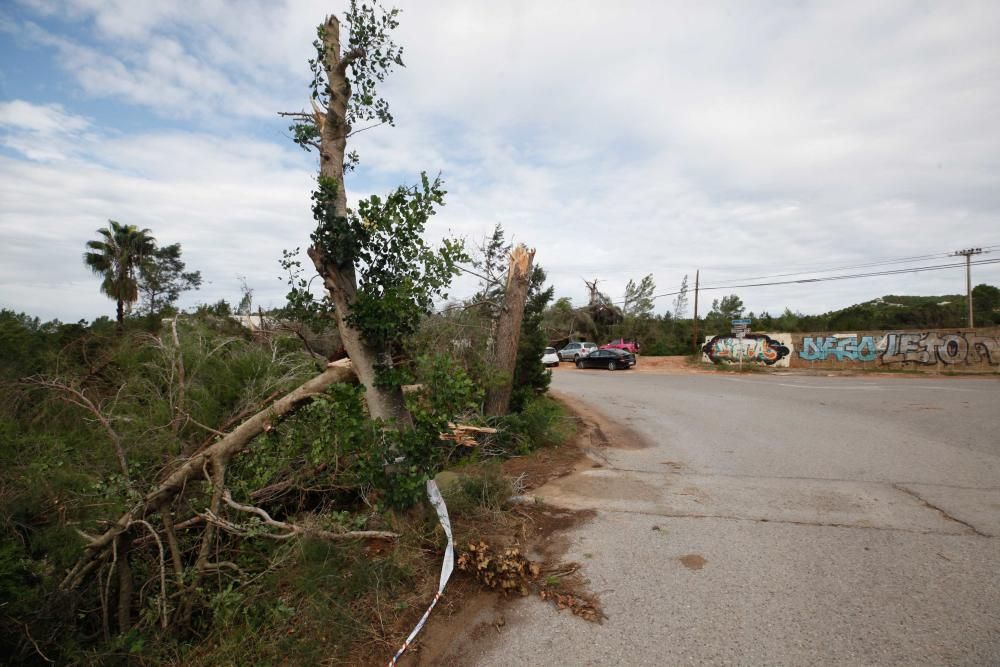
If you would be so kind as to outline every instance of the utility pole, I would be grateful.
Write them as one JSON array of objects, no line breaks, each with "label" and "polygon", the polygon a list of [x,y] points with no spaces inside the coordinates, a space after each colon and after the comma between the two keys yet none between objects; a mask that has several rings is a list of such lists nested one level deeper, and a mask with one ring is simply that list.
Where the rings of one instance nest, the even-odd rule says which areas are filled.
[{"label": "utility pole", "polygon": [[982,248],[970,248],[953,252],[952,256],[963,256],[966,258],[967,288],[968,319],[967,324],[968,328],[974,328],[972,287],[971,276],[971,256],[984,253]]},{"label": "utility pole", "polygon": [[693,353],[697,354],[698,349],[699,337],[698,306],[699,283],[700,269],[696,271],[695,297],[694,304],[693,331]]}]

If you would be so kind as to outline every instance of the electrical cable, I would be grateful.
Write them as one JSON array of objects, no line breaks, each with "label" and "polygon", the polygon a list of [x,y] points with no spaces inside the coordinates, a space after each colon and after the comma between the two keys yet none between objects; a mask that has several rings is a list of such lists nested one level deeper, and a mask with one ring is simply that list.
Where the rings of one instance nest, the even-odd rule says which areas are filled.
[{"label": "electrical cable", "polygon": [[[704,291],[741,288],[822,282],[888,275],[893,275],[914,272],[925,272],[966,266],[966,262],[958,262],[949,264],[920,267],[910,267],[884,271],[817,278],[810,278],[790,280],[729,285],[699,286],[698,291]],[[1000,263],[1000,258],[994,259],[974,260],[969,264],[978,265]],[[668,296],[674,296],[682,292],[678,291],[662,293],[651,296],[650,300]],[[609,303],[620,304],[626,300],[616,300]]]},{"label": "electrical cable", "polygon": [[[782,281],[778,281],[732,285],[699,286],[698,291],[704,291],[795,284],[800,284],[881,276],[917,272],[923,272],[962,267],[966,266],[966,262],[959,262],[955,263],[920,267],[910,267],[883,271],[816,278],[808,278]],[[970,261],[970,265],[979,265],[1000,263],[1000,258]],[[663,293],[652,296],[651,299],[679,294],[680,290],[675,292]],[[622,303],[620,300],[612,303]]]}]

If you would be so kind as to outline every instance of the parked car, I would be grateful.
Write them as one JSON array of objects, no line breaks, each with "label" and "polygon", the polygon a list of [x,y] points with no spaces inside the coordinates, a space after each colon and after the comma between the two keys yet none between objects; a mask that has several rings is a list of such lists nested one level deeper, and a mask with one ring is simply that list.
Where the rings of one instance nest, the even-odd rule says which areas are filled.
[{"label": "parked car", "polygon": [[546,347],[541,360],[544,366],[548,367],[553,366],[558,366],[560,362],[559,355],[554,347]]},{"label": "parked car", "polygon": [[611,341],[607,344],[600,347],[600,349],[618,349],[627,351],[633,354],[639,354],[639,344],[636,340],[632,339],[619,338]]},{"label": "parked car", "polygon": [[610,370],[628,369],[636,365],[636,360],[635,355],[628,351],[616,349],[600,349],[592,352],[587,356],[578,358],[575,363],[578,368],[606,368]]},{"label": "parked car", "polygon": [[570,342],[558,352],[559,358],[564,361],[569,360],[574,361],[578,358],[589,354],[593,351],[597,349],[597,344],[590,342]]}]

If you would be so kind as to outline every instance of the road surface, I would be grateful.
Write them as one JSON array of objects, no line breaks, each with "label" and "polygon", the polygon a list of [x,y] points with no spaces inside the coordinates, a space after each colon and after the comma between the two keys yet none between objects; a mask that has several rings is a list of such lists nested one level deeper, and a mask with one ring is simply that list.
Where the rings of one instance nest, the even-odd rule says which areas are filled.
[{"label": "road surface", "polygon": [[1000,382],[996,378],[828,377],[753,374],[659,375],[624,372],[559,370],[552,387],[631,427],[644,441],[604,450],[603,465],[554,481],[535,492],[546,501],[561,507],[597,510],[596,518],[572,530],[566,560],[580,561],[609,618],[601,626],[591,624],[532,599],[516,602],[498,636],[465,642],[461,661],[479,665],[906,664],[1000,664]]}]

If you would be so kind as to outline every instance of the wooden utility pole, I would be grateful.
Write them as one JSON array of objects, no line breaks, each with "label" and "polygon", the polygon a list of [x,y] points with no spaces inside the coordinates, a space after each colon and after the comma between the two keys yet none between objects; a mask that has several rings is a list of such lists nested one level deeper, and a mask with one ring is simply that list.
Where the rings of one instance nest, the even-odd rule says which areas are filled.
[{"label": "wooden utility pole", "polygon": [[698,309],[699,286],[700,270],[696,270],[695,298],[694,303],[693,330],[693,353],[697,354],[699,343],[699,332]]},{"label": "wooden utility pole", "polygon": [[535,250],[520,244],[511,252],[504,300],[497,323],[493,366],[502,381],[488,390],[485,401],[485,413],[497,417],[506,414],[508,410],[514,379],[521,325],[525,308],[533,259]]},{"label": "wooden utility pole", "polygon": [[973,303],[971,277],[971,256],[984,253],[982,248],[969,248],[971,249],[960,250],[953,253],[953,256],[963,256],[966,258],[967,290],[967,303],[968,309],[967,324],[968,328],[974,328]]}]

